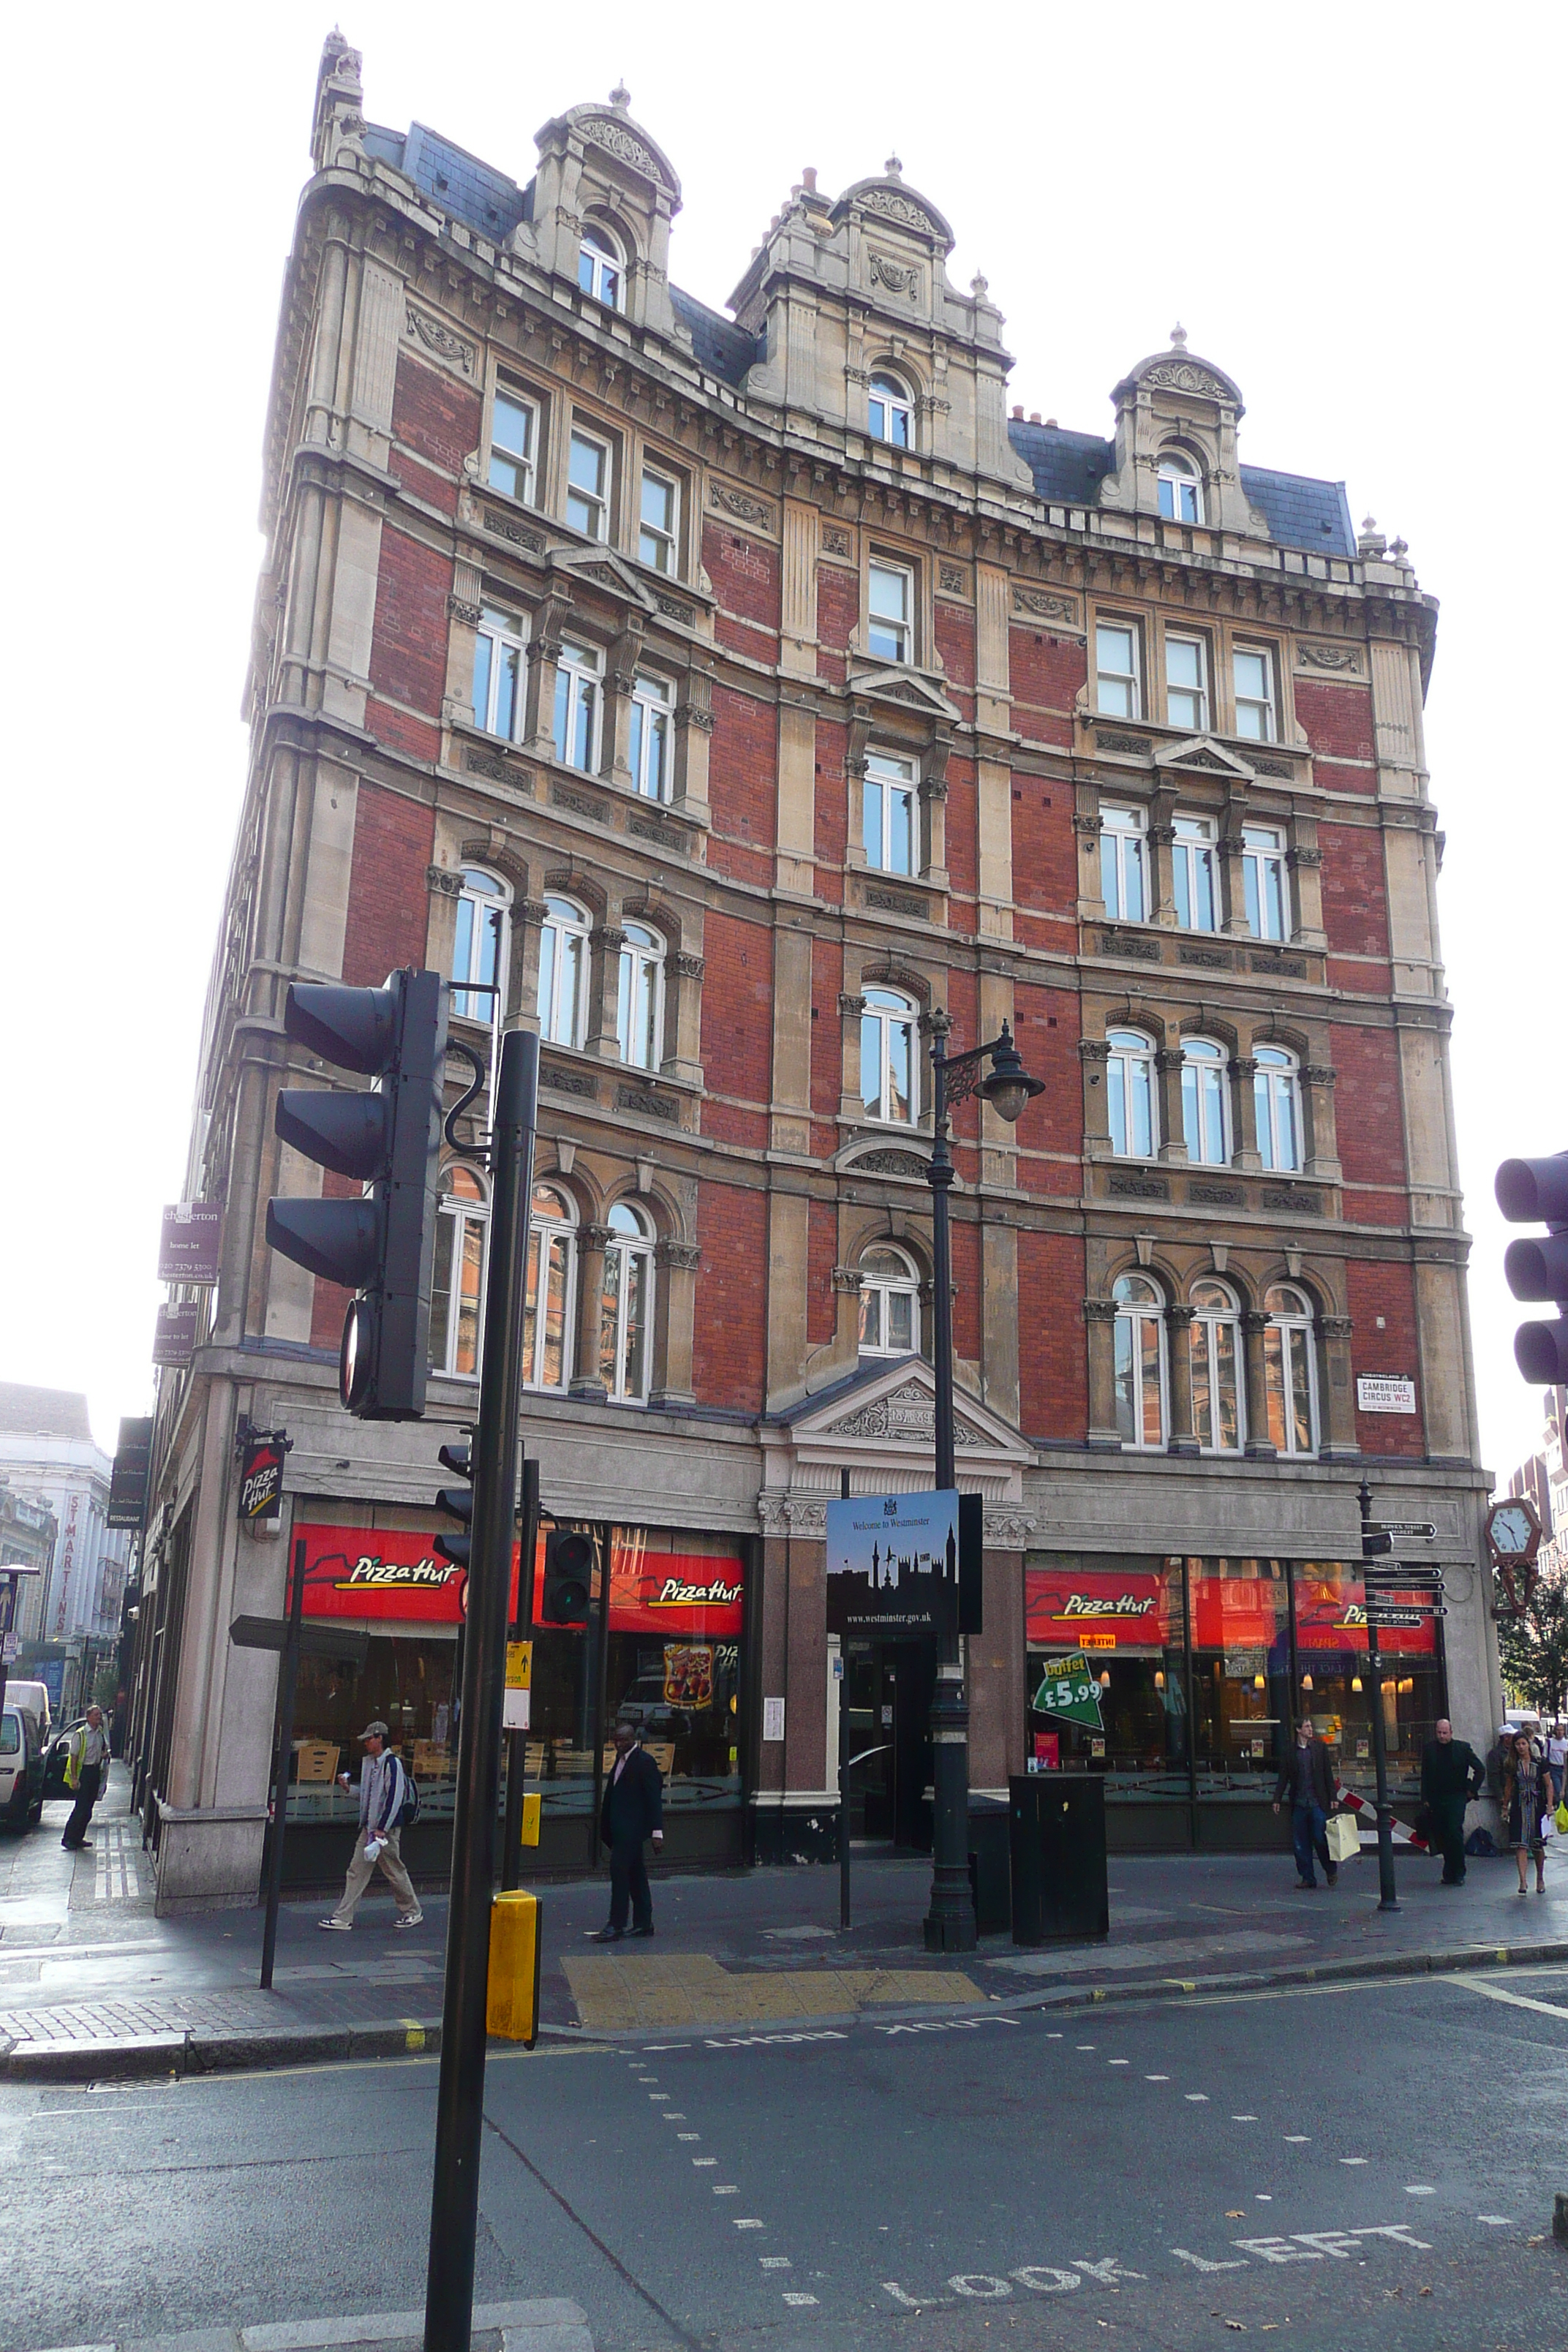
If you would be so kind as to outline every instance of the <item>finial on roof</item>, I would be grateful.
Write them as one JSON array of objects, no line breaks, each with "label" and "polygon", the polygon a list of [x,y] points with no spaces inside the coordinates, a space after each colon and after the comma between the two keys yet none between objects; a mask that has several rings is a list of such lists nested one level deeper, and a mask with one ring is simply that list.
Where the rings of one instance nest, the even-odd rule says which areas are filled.
[{"label": "finial on roof", "polygon": [[1364,558],[1380,556],[1386,551],[1386,542],[1384,537],[1378,530],[1374,517],[1370,514],[1363,518],[1357,541],[1357,553]]},{"label": "finial on roof", "polygon": [[1170,331],[1170,341],[1175,348],[1184,348],[1187,341],[1187,332],[1179,320]]},{"label": "finial on roof", "polygon": [[886,160],[884,168],[886,176],[896,180],[901,176],[902,168],[901,160],[895,152]]},{"label": "finial on roof", "polygon": [[977,299],[984,299],[988,294],[989,289],[988,280],[983,273],[977,271],[972,280],[970,289],[972,296]]},{"label": "finial on roof", "polygon": [[618,80],[616,85],[610,94],[610,103],[617,111],[625,111],[629,108],[630,94],[623,80]]}]

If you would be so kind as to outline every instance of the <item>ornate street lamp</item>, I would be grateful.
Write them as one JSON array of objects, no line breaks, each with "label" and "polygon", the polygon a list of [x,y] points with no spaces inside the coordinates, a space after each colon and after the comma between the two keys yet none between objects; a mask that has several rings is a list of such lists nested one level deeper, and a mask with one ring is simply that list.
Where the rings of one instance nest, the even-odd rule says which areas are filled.
[{"label": "ornate street lamp", "polygon": [[[932,1194],[933,1339],[935,1481],[938,1490],[956,1489],[950,1236],[948,1194],[955,1175],[949,1148],[949,1115],[954,1107],[978,1094],[1005,1121],[1014,1124],[1029,1098],[1043,1092],[1043,1083],[1026,1073],[1006,1022],[997,1039],[949,1057],[945,1048],[952,1024],[945,1012],[932,1013],[933,1147],[926,1173]],[[953,1625],[939,1634],[936,1688],[931,1718],[933,1746],[933,1874],[931,1906],[923,1925],[925,1948],[932,1951],[970,1951],[976,1947],[976,1923],[968,1870],[968,1716],[962,1638]],[[982,1065],[989,1055],[992,1069],[983,1076]]]}]

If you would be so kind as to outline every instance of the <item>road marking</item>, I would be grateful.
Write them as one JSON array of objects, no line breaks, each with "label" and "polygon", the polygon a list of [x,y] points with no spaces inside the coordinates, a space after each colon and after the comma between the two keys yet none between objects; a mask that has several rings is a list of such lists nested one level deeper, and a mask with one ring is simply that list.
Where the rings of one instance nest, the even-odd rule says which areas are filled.
[{"label": "road marking", "polygon": [[660,2091],[655,2091],[648,2094],[651,2102],[658,2102],[666,2100],[672,2095]]},{"label": "road marking", "polygon": [[793,2266],[790,2258],[776,2256],[759,2257],[761,2267],[767,2269],[788,2269]]},{"label": "road marking", "polygon": [[813,2306],[818,2304],[818,2298],[810,2294],[784,2292],[782,2298],[787,2306]]},{"label": "road marking", "polygon": [[661,2119],[667,2121],[686,2121],[687,2118],[683,2111],[669,2110]]},{"label": "road marking", "polygon": [[1310,2136],[1300,2135],[1285,2135],[1286,2144],[1298,2145],[1310,2144]]},{"label": "road marking", "polygon": [[1410,2184],[1405,2187],[1405,2193],[1413,2196],[1425,2196],[1436,2194],[1435,2189],[1429,2185],[1418,2184]]},{"label": "road marking", "polygon": [[1189,2103],[1208,2103],[1207,2095],[1200,2094],[1185,2094],[1184,2098]]},{"label": "road marking", "polygon": [[1151,2082],[1167,2082],[1171,2079],[1168,2074],[1148,2074],[1144,2078]]},{"label": "road marking", "polygon": [[1109,2066],[1119,2067],[1130,2065],[1131,2062],[1125,2059],[1112,2059],[1106,2062]]},{"label": "road marking", "polygon": [[1498,2227],[1513,2227],[1510,2217],[1504,2217],[1492,2214],[1480,2214],[1476,2217],[1478,2222],[1485,2225]]},{"label": "road marking", "polygon": [[698,2168],[715,2168],[717,2164],[717,2158],[710,2157],[696,2157],[691,2159],[692,2164]]},{"label": "road marking", "polygon": [[1245,2261],[1211,2261],[1180,2246],[1174,2246],[1170,2249],[1173,2254],[1201,2273],[1210,2273],[1247,2267]]},{"label": "road marking", "polygon": [[721,2196],[738,2194],[738,2186],[733,2184],[725,2185],[716,2184],[712,2188],[712,2193]]},{"label": "road marking", "polygon": [[895,2282],[882,2282],[883,2289],[900,2305],[918,2313],[929,2308],[942,2307],[951,2303],[951,2298],[938,2295],[925,2298],[917,2298],[909,2294]]},{"label": "road marking", "polygon": [[672,2044],[651,2044],[646,2045],[649,2053],[686,2050],[693,2047],[691,2043],[683,2042]]},{"label": "road marking", "polygon": [[1091,2044],[1080,2044],[1075,2045],[1076,2049],[1081,2052],[1086,2051],[1092,2051],[1096,2049],[1097,2045]]},{"label": "road marking", "polygon": [[1342,2157],[1339,2160],[1342,2165],[1351,2166],[1366,2166],[1370,2160],[1358,2155],[1353,2157]]},{"label": "road marking", "polygon": [[1075,2259],[1073,2267],[1096,2282],[1107,2285],[1117,2285],[1122,2280],[1143,2280],[1147,2275],[1121,2268],[1117,2257],[1107,2257],[1092,2262],[1082,2259]]},{"label": "road marking", "polygon": [[1568,2021],[1568,2007],[1542,2001],[1516,1992],[1480,1978],[1456,1975],[1444,1979],[1484,1997],[1528,2011]]},{"label": "road marking", "polygon": [[1012,2288],[1006,2279],[985,2273],[966,2273],[951,2276],[946,2283],[956,2294],[971,2299],[995,2300],[1011,2297]]},{"label": "road marking", "polygon": [[[836,2029],[819,2029],[812,2031],[787,2032],[729,2037],[704,2037],[704,2046],[712,2049],[741,2049],[752,2047],[830,2041],[846,2041],[850,2038],[847,2032]],[[882,2027],[879,2031],[898,2030]]]},{"label": "road marking", "polygon": [[683,2131],[678,2135],[678,2140],[684,2142],[697,2141],[700,2139],[700,2134],[696,2132]]},{"label": "road marking", "polygon": [[1045,2294],[1061,2293],[1076,2289],[1082,2284],[1076,2272],[1047,2265],[1029,2265],[1015,2269],[1008,2274],[1031,2291]]},{"label": "road marking", "polygon": [[760,2218],[733,2218],[733,2224],[736,2228],[744,2230],[762,2229],[766,2225]]}]

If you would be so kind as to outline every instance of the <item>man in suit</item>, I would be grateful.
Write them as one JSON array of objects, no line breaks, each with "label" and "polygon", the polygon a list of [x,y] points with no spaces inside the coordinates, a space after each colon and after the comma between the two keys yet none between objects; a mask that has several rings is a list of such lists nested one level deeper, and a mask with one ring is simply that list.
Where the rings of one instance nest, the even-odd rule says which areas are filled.
[{"label": "man in suit", "polygon": [[632,1918],[631,1936],[641,1937],[653,1936],[651,1894],[643,1850],[644,1839],[650,1836],[656,1848],[662,1846],[662,1780],[657,1765],[641,1746],[639,1733],[630,1722],[620,1719],[615,1727],[616,1761],[605,1781],[600,1827],[602,1842],[609,1847],[611,1858],[611,1901],[609,1923],[591,1939],[610,1944],[626,1935],[628,1913]]},{"label": "man in suit", "polygon": [[1290,1799],[1293,1844],[1298,1870],[1298,1889],[1315,1892],[1314,1854],[1322,1864],[1329,1887],[1337,1883],[1337,1866],[1331,1858],[1326,1837],[1327,1815],[1334,1801],[1334,1779],[1326,1745],[1317,1737],[1310,1715],[1303,1713],[1297,1726],[1294,1748],[1280,1769],[1272,1807],[1277,1815],[1286,1796]]}]

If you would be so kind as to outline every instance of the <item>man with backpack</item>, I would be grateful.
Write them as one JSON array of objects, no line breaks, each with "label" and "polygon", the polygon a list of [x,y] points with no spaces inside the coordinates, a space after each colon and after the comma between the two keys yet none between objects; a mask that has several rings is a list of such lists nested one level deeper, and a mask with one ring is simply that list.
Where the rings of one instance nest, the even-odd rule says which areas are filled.
[{"label": "man with backpack", "polygon": [[[424,1912],[400,1855],[401,1832],[418,1815],[417,1790],[398,1757],[388,1748],[389,1726],[378,1718],[360,1736],[366,1751],[359,1790],[359,1829],[342,1896],[333,1913],[317,1923],[321,1929],[347,1932],[353,1927],[355,1910],[379,1864],[392,1887],[397,1905],[396,1927],[408,1929],[421,1923]],[[351,1786],[347,1773],[339,1776],[342,1786]]]}]

